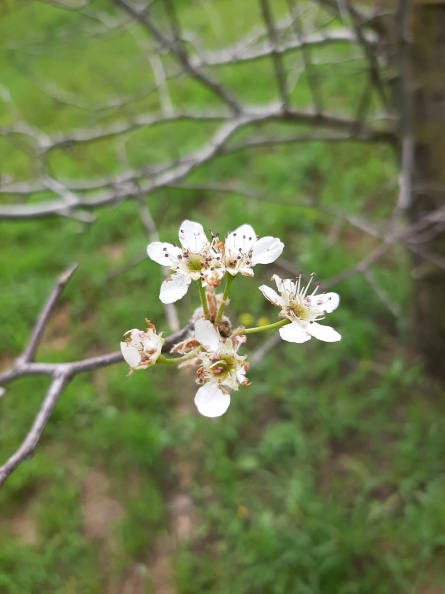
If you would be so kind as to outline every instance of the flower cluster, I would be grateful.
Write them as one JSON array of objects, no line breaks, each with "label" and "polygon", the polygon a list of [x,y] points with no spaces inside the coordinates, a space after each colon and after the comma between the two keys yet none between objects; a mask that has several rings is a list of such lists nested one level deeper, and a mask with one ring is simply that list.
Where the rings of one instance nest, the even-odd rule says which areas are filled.
[{"label": "flower cluster", "polygon": [[218,287],[227,270],[234,277],[238,272],[247,276],[253,276],[253,265],[258,264],[266,264],[275,261],[282,253],[284,245],[278,238],[266,237],[258,239],[250,225],[243,225],[235,231],[228,234],[225,242],[220,241],[218,236],[213,236],[210,242],[207,237],[201,224],[187,220],[182,223],[179,232],[179,240],[182,247],[164,242],[154,242],[148,245],[147,250],[148,256],[159,264],[170,268],[173,272],[162,284],[159,297],[162,302],[167,304],[175,302],[183,297],[187,292],[192,281],[199,280],[205,285]]},{"label": "flower cluster", "polygon": [[[162,242],[153,242],[147,246],[148,256],[157,263],[170,269],[171,273],[162,284],[159,297],[164,304],[174,303],[185,295],[193,281],[197,281],[202,308],[193,324],[194,329],[191,335],[169,350],[172,357],[163,356],[162,351],[164,341],[151,322],[146,319],[146,330],[131,329],[127,332],[121,346],[122,355],[130,367],[130,375],[134,370],[145,369],[155,364],[192,365],[196,367],[196,381],[199,386],[195,398],[195,404],[202,415],[209,417],[218,417],[224,414],[230,405],[230,392],[251,384],[246,376],[249,366],[246,355],[240,355],[238,351],[246,341],[249,334],[278,329],[283,340],[296,343],[304,343],[313,337],[326,342],[336,342],[342,338],[334,328],[318,323],[329,313],[335,310],[340,302],[337,293],[317,293],[319,286],[312,289],[313,274],[306,286],[302,285],[302,274],[298,275],[295,281],[273,276],[278,292],[264,284],[258,288],[273,305],[280,308],[277,322],[253,328],[236,327],[233,331],[230,320],[223,315],[232,283],[237,273],[252,278],[254,265],[273,263],[281,254],[285,245],[278,239],[270,236],[259,238],[250,225],[244,224],[226,235],[224,242],[212,233],[209,241],[201,224],[187,220],[182,223],[179,232],[180,246]],[[225,284],[223,293],[215,296],[215,288],[219,287],[224,278]]]}]

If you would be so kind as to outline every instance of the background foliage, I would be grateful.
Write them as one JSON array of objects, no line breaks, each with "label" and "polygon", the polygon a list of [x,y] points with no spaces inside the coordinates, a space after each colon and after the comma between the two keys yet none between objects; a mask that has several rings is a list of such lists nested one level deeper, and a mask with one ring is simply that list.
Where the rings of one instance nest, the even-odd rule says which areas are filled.
[{"label": "background foliage", "polygon": [[[343,336],[341,343],[280,344],[250,371],[252,386],[234,395],[227,415],[216,421],[200,418],[193,405],[194,377],[157,368],[128,377],[125,364],[76,378],[63,394],[35,456],[13,474],[0,494],[0,592],[7,594],[129,592],[319,594],[434,594],[445,592],[444,407],[438,388],[423,374],[413,349],[404,339],[409,318],[407,261],[403,250],[395,250],[372,269],[372,275],[398,315],[394,316],[363,276],[355,275],[335,287],[343,300],[331,323]],[[188,182],[197,185],[241,183],[257,193],[257,197],[205,190],[163,189],[148,196],[148,205],[164,241],[175,241],[178,225],[186,217],[223,234],[245,222],[252,224],[259,235],[274,235],[285,241],[284,261],[255,272],[258,287],[275,272],[284,276],[297,269],[325,280],[354,264],[377,244],[375,239],[343,220],[359,212],[378,225],[391,213],[396,191],[396,159],[390,147],[364,143],[336,144],[315,143],[264,147],[220,157],[193,173]],[[167,333],[163,309],[157,298],[161,277],[158,265],[145,258],[146,232],[140,218],[138,200],[130,200],[99,212],[93,224],[66,217],[1,224],[2,250],[0,310],[0,354],[5,365],[18,355],[56,276],[73,260],[80,265],[52,320],[39,355],[41,361],[69,361],[116,349],[123,331],[141,324],[146,316]],[[98,33],[98,20],[81,18],[77,12],[39,3],[19,3],[4,12],[0,23],[1,127],[8,127],[19,114],[46,134],[103,124],[159,108],[142,32],[134,26],[111,26],[108,34]],[[198,146],[213,125],[189,122],[138,130],[121,138],[59,147],[47,154],[47,167],[73,179],[113,174],[125,167],[151,166]],[[178,3],[182,24],[194,28],[208,47],[218,48],[249,32],[259,17],[257,3],[228,1]],[[316,50],[317,74],[330,105],[347,112],[356,104],[365,68],[350,43]],[[3,460],[20,444],[40,403],[47,381],[25,378],[10,385],[0,403],[0,453]],[[277,92],[270,84],[270,61],[255,62],[255,85],[243,67],[221,69],[221,77],[251,104],[272,100]],[[276,313],[244,278],[236,278],[231,306],[232,321],[273,319]],[[13,143],[0,137],[1,177],[27,180],[36,166],[25,137],[17,136]],[[198,86],[179,77],[170,83],[174,104],[204,110],[214,100]],[[295,106],[308,107],[310,100],[307,77],[302,72],[291,96]],[[106,1],[94,4],[115,25],[122,16]],[[191,294],[178,307],[184,324],[198,296]],[[110,98],[140,97],[117,108],[107,105]],[[300,66],[286,56],[286,66],[294,75]],[[258,348],[264,339],[251,336],[248,347]],[[285,4],[276,2],[277,16]]]}]

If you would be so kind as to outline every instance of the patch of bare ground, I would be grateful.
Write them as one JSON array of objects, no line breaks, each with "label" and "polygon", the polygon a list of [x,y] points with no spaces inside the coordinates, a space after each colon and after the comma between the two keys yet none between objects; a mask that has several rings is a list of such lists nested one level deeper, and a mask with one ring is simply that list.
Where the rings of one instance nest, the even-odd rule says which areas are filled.
[{"label": "patch of bare ground", "polygon": [[191,485],[189,481],[191,476],[189,469],[178,463],[178,487],[182,492],[166,496],[169,513],[168,529],[159,534],[150,550],[147,554],[146,559],[143,563],[133,563],[121,573],[117,580],[109,584],[105,594],[144,594],[148,592],[156,594],[176,594],[174,583],[174,574],[172,558],[179,543],[192,537],[195,526],[192,499],[185,489],[185,484]]},{"label": "patch of bare ground", "polygon": [[40,536],[38,523],[35,512],[39,502],[38,492],[34,490],[27,492],[26,498],[20,500],[20,504],[15,507],[7,513],[0,514],[0,534],[4,535],[17,540],[21,543],[28,546],[35,546],[39,544]]},{"label": "patch of bare ground", "polygon": [[[175,475],[175,485],[166,496],[169,513],[169,528],[167,533],[160,534],[152,550],[148,560],[148,565],[152,586],[152,591],[156,594],[175,594],[174,577],[172,558],[177,548],[179,543],[192,539],[196,526],[196,517],[191,492],[194,470],[191,460],[190,449],[184,450],[180,448],[170,452],[169,463]],[[181,396],[184,391],[183,386],[184,378],[179,376],[177,393],[180,395],[176,407],[177,414],[181,415],[195,413],[193,398]],[[189,370],[185,368],[182,373],[188,374]]]},{"label": "patch of bare ground", "polygon": [[81,484],[80,496],[83,521],[83,530],[85,538],[96,543],[100,551],[100,565],[105,585],[113,579],[110,564],[110,559],[116,547],[113,530],[114,524],[122,518],[123,512],[120,503],[110,496],[109,479],[101,470],[93,468],[88,471]]},{"label": "patch of bare ground", "polygon": [[[133,563],[120,577],[119,581],[109,585],[106,589],[106,594],[145,594],[149,591],[147,590],[148,578],[148,573],[147,566],[142,563]],[[156,590],[154,594],[159,594]],[[163,592],[160,594],[168,594]]]},{"label": "patch of bare ground", "polygon": [[1,527],[1,531],[9,534],[14,538],[18,539],[22,543],[29,546],[35,546],[38,542],[38,528],[31,511],[31,506],[27,506],[27,509],[21,511],[20,515],[15,516],[4,521]]},{"label": "patch of bare ground", "polygon": [[112,545],[112,533],[113,524],[121,519],[123,515],[121,505],[109,495],[109,481],[106,475],[98,469],[91,469],[84,478],[81,488],[81,497],[82,511],[84,522],[84,533],[86,538],[93,541],[102,540],[106,540],[108,545]]},{"label": "patch of bare ground", "polygon": [[[196,520],[193,501],[190,493],[195,471],[190,461],[193,457],[189,450],[184,451],[179,448],[172,448],[166,455],[166,462],[175,478],[174,483],[163,495],[168,514],[165,530],[159,532],[150,548],[142,559],[134,561],[121,571],[112,575],[105,561],[102,565],[105,586],[103,594],[176,594],[173,561],[179,543],[192,539],[195,532]],[[93,540],[108,539],[107,524],[110,518],[118,519],[114,505],[108,495],[108,481],[99,471],[93,470],[86,476],[84,490],[84,511],[86,535]],[[195,414],[193,400],[187,392],[187,397],[178,399],[174,414],[182,415],[191,413]],[[127,487],[127,492],[135,497],[141,496],[138,476],[130,477]],[[177,393],[183,394],[183,377],[178,380]]]},{"label": "patch of bare ground", "polygon": [[116,262],[122,259],[122,257],[124,250],[124,243],[116,243],[103,246],[100,251],[108,258],[110,262]]}]

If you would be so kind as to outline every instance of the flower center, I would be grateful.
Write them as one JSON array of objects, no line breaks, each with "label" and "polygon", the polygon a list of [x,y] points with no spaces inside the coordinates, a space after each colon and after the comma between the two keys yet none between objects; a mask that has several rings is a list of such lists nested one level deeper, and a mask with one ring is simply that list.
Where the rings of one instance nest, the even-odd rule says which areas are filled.
[{"label": "flower center", "polygon": [[301,301],[295,300],[291,300],[288,310],[289,310],[289,313],[293,313],[298,319],[303,320],[308,320],[310,317],[310,313],[309,308],[304,305]]},{"label": "flower center", "polygon": [[191,272],[196,272],[200,271],[203,267],[204,263],[204,261],[201,255],[199,254],[191,254],[187,260],[187,269]]},{"label": "flower center", "polygon": [[212,373],[216,378],[220,379],[225,378],[231,374],[234,370],[235,364],[234,358],[228,355],[220,355],[215,353],[213,357],[214,362],[210,368]]}]

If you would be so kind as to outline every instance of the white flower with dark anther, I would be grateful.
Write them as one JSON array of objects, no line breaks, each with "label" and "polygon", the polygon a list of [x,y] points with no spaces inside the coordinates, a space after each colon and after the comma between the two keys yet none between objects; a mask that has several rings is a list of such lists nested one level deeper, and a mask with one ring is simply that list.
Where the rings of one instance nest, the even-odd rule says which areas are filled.
[{"label": "white flower with dark anther", "polygon": [[135,329],[129,330],[124,334],[127,338],[120,343],[122,354],[125,360],[130,366],[130,375],[134,370],[145,369],[155,364],[161,353],[162,346],[164,342],[162,338],[161,334],[157,334],[155,326],[146,320],[147,327],[146,331]]},{"label": "white flower with dark anther", "polygon": [[314,275],[312,275],[306,288],[301,286],[301,273],[294,282],[288,279],[283,280],[275,274],[272,278],[276,283],[279,294],[269,287],[264,285],[259,287],[265,297],[272,303],[281,308],[279,317],[290,319],[291,323],[278,329],[283,340],[291,342],[302,343],[313,337],[326,342],[335,342],[341,340],[341,335],[332,328],[318,323],[320,320],[324,319],[326,313],[330,313],[338,307],[340,297],[335,293],[316,294],[318,287],[315,288],[311,294],[307,294]]},{"label": "white flower with dark anther", "polygon": [[182,247],[164,242],[154,242],[148,245],[147,250],[148,256],[160,265],[168,267],[175,272],[162,283],[160,291],[160,300],[164,303],[172,303],[180,299],[185,295],[192,280],[202,279],[205,284],[218,287],[225,272],[222,260],[222,253],[217,247],[219,240],[215,236],[210,243],[201,224],[186,219],[182,224],[179,231],[179,239]]},{"label": "white flower with dark anther", "polygon": [[253,229],[250,225],[244,224],[226,236],[224,247],[224,262],[226,270],[234,277],[238,272],[246,276],[254,276],[252,268],[257,264],[266,264],[274,262],[282,253],[284,245],[279,239],[269,236],[258,239]]},{"label": "white flower with dark anther", "polygon": [[239,336],[223,339],[213,324],[209,320],[199,319],[195,325],[195,338],[204,348],[197,354],[202,363],[197,371],[197,382],[203,386],[198,389],[195,399],[195,404],[202,415],[209,417],[217,417],[223,415],[230,405],[230,396],[227,389],[238,390],[240,384],[244,386],[249,384],[246,374],[249,365],[245,361],[245,356],[239,356],[237,352],[244,339]]}]

